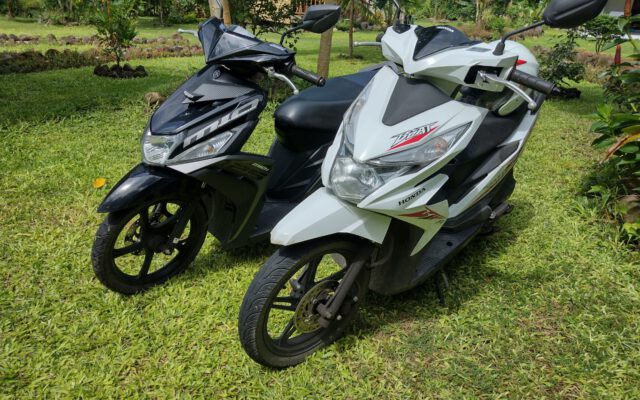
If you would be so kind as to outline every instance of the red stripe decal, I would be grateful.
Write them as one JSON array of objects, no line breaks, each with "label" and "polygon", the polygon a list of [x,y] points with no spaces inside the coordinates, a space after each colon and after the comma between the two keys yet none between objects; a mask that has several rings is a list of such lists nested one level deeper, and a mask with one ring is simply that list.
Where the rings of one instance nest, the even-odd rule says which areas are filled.
[{"label": "red stripe decal", "polygon": [[389,148],[388,150],[392,150],[406,145],[420,141],[420,140],[428,135],[437,129],[437,127],[434,127],[425,132],[412,137],[409,139],[395,145]]}]

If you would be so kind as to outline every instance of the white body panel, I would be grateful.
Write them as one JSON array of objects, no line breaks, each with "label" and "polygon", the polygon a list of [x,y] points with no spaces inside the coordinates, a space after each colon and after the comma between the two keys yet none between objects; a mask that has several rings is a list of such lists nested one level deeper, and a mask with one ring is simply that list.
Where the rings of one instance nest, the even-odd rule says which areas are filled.
[{"label": "white body panel", "polygon": [[358,208],[335,197],[324,188],[320,188],[302,202],[275,226],[271,233],[271,242],[280,245],[287,245],[337,233],[350,233],[381,244],[386,234],[390,221],[388,217]]}]

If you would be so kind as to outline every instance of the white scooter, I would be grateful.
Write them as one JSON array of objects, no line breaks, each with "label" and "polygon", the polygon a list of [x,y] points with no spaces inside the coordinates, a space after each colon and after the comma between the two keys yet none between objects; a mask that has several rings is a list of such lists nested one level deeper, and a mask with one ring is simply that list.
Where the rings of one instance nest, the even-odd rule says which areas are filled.
[{"label": "white scooter", "polygon": [[388,29],[381,40],[382,53],[390,63],[378,72],[345,114],[339,131],[322,164],[323,185],[282,219],[271,232],[271,243],[283,245],[257,273],[244,298],[239,317],[239,334],[244,349],[255,361],[270,367],[286,367],[300,362],[319,348],[334,341],[342,334],[368,289],[384,294],[396,294],[417,286],[441,270],[444,264],[473,238],[510,210],[507,200],[516,186],[512,170],[535,124],[541,104],[555,86],[537,76],[538,64],[531,52],[518,43],[505,40],[510,36],[540,25],[562,28],[575,27],[597,16],[608,0],[552,0],[543,15],[543,21],[507,34],[502,40],[490,43],[471,42],[461,31],[449,26],[422,27],[397,23]]}]

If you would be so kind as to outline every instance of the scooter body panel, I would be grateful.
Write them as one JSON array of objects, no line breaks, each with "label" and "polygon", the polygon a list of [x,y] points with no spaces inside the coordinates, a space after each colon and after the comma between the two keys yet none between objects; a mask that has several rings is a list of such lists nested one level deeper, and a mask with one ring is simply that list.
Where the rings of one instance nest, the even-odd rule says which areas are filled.
[{"label": "scooter body panel", "polygon": [[341,200],[334,196],[325,188],[320,188],[304,200],[276,225],[271,233],[271,242],[280,245],[290,245],[337,233],[345,233],[361,237],[377,243],[382,243],[386,234],[391,219],[386,216],[362,209]]},{"label": "scooter body panel", "polygon": [[98,212],[104,213],[111,212],[116,212],[140,206],[160,197],[174,193],[179,193],[190,196],[201,196],[204,192],[199,181],[195,179],[165,168],[160,168],[141,163],[135,167],[116,184],[98,207]]}]

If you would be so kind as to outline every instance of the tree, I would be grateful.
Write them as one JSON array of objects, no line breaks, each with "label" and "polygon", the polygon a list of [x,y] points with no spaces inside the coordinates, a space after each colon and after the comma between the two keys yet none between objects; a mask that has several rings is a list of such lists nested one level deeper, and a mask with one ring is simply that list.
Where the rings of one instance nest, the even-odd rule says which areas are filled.
[{"label": "tree", "polygon": [[223,19],[224,23],[228,25],[232,24],[231,8],[230,1],[228,0],[222,0],[223,8]]},{"label": "tree", "polygon": [[372,14],[367,4],[364,0],[342,0],[341,4],[342,10],[348,10],[349,16],[349,48],[348,57],[351,58],[353,57],[353,39],[354,23],[357,13],[361,16],[368,15]]},{"label": "tree", "polygon": [[221,11],[216,0],[208,0],[209,8],[211,17],[221,17],[220,12]]},{"label": "tree", "polygon": [[[331,28],[321,34],[320,46],[318,55],[317,68],[317,73],[323,77],[328,78],[329,72],[332,38],[333,29]],[[337,4],[336,0],[325,0],[325,4]]]},{"label": "tree", "polygon": [[14,7],[15,9],[15,3],[14,5],[15,0],[7,0],[7,17],[11,19],[15,17],[15,12]]},{"label": "tree", "polygon": [[138,9],[136,0],[122,0],[110,4],[110,0],[106,0],[104,7],[100,7],[97,12],[92,21],[98,32],[97,36],[104,48],[105,53],[112,55],[116,58],[116,63],[119,67],[122,59],[127,48],[129,48],[133,39],[137,34],[135,27],[137,21]]}]

